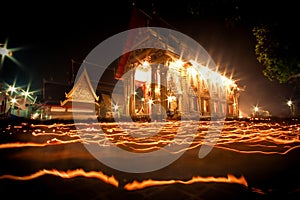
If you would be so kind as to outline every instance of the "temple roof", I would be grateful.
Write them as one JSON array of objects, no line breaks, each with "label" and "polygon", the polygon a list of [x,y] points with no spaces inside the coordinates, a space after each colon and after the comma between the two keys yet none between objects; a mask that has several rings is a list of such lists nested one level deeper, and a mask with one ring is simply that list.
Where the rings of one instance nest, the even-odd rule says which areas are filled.
[{"label": "temple roof", "polygon": [[87,69],[84,69],[77,81],[75,83],[73,87],[69,92],[69,93],[64,94],[66,95],[66,101],[65,99],[62,103],[61,101],[61,106],[63,106],[67,103],[76,101],[77,102],[90,103],[94,103],[98,101],[99,100],[99,96],[97,96],[91,84],[90,79],[86,70]]}]

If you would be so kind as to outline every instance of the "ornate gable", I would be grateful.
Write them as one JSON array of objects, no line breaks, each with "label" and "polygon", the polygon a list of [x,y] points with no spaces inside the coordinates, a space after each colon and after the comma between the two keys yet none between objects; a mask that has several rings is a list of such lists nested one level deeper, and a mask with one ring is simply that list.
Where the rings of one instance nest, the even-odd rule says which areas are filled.
[{"label": "ornate gable", "polygon": [[74,85],[70,92],[68,93],[66,93],[66,100],[62,102],[61,103],[62,106],[66,104],[68,101],[72,101],[90,103],[94,103],[94,102],[99,100],[99,97],[96,95],[94,90],[92,86],[87,72],[86,69],[84,69],[78,80]]}]

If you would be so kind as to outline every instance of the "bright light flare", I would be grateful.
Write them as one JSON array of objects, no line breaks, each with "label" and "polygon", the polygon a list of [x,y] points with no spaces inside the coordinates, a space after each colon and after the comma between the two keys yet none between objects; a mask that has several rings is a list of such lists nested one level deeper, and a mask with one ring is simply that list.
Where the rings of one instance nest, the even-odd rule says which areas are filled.
[{"label": "bright light flare", "polygon": [[16,89],[14,85],[10,86],[9,86],[7,90],[7,91],[12,93],[17,91],[16,90]]},{"label": "bright light flare", "polygon": [[148,102],[150,106],[151,105],[154,103],[154,100],[151,99],[150,98]]},{"label": "bright light flare", "polygon": [[119,105],[118,104],[114,104],[116,105],[113,105],[113,110],[116,111],[119,109]]},{"label": "bright light flare", "polygon": [[16,98],[12,98],[11,101],[12,103],[16,103],[17,102]]},{"label": "bright light flare", "polygon": [[27,91],[25,91],[21,93],[26,97],[31,93]]},{"label": "bright light flare", "polygon": [[0,47],[0,54],[4,56],[12,56],[13,54],[11,50],[4,48]]},{"label": "bright light flare", "polygon": [[144,61],[142,65],[144,68],[148,68],[150,65],[151,64],[147,61]]},{"label": "bright light flare", "polygon": [[8,42],[7,38],[4,44],[0,44],[0,53],[1,57],[0,68],[0,70],[4,62],[6,56],[8,58],[16,64],[22,69],[25,70],[25,68],[22,63],[21,63],[13,57],[13,52],[17,51],[22,49],[22,47],[13,48],[9,48],[9,50],[7,47]]},{"label": "bright light flare", "polygon": [[289,101],[288,99],[287,104],[290,108],[291,107],[293,103],[290,99]]}]

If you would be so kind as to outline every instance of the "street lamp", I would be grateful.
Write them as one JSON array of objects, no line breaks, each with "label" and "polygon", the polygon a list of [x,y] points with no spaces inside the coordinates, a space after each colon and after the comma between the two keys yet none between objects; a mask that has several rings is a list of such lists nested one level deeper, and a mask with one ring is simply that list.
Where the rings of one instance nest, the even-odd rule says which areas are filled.
[{"label": "street lamp", "polygon": [[5,57],[12,57],[13,54],[11,50],[7,49],[7,40],[4,44],[0,44],[0,55],[2,55],[1,58],[1,62],[0,64],[1,66],[4,61]]},{"label": "street lamp", "polygon": [[253,107],[253,117],[258,117],[258,115],[259,107],[257,105]]},{"label": "street lamp", "polygon": [[295,110],[294,104],[292,100],[288,100],[287,103],[288,107],[289,106],[292,118],[293,116],[294,118]]},{"label": "street lamp", "polygon": [[3,56],[10,56],[10,58],[13,54],[12,51],[11,51],[5,47],[0,47],[0,54]]}]

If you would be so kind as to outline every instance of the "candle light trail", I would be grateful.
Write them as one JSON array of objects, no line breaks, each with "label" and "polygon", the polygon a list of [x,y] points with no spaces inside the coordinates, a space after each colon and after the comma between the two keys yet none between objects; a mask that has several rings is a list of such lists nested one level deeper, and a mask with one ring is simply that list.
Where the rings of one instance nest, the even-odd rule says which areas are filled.
[{"label": "candle light trail", "polygon": [[[18,137],[22,135],[22,141],[15,142],[9,141],[3,141],[0,145],[0,150],[21,149],[26,150],[25,154],[16,155],[15,158],[29,159],[31,148],[54,148],[65,145],[72,144],[98,145],[107,146],[106,140],[99,140],[100,136],[104,136],[113,142],[113,144],[128,151],[139,153],[145,153],[158,150],[172,141],[179,145],[185,143],[185,140],[174,140],[175,130],[180,126],[179,122],[161,122],[160,132],[155,135],[135,138],[131,132],[135,132],[140,135],[147,132],[157,132],[156,127],[147,122],[133,124],[124,122],[121,127],[118,123],[94,123],[94,124],[82,123],[75,129],[73,124],[31,124],[23,123],[19,125],[9,126],[0,130],[0,137],[9,132],[10,137]],[[233,152],[240,155],[247,155],[251,154],[267,156],[278,155],[284,156],[300,148],[300,125],[296,123],[263,122],[259,123],[238,121],[229,121],[224,123],[224,127],[220,136],[214,148],[224,151]],[[124,182],[120,185],[120,180],[112,176],[105,175],[102,171],[85,171],[82,167],[75,170],[44,169],[37,169],[37,171],[28,175],[22,176],[11,174],[5,174],[0,175],[0,179],[7,179],[25,181],[36,179],[44,175],[51,175],[63,178],[74,178],[79,176],[87,178],[95,178],[115,187],[130,191],[145,189],[151,187],[159,187],[165,185],[174,185],[179,184],[188,185],[198,183],[216,183],[239,184],[258,194],[266,194],[267,188],[248,188],[249,183],[242,174],[238,177],[228,172],[227,178],[214,174],[210,176],[203,176],[196,173],[191,179],[171,177],[159,179],[148,177],[141,179],[131,179]],[[193,143],[187,148],[168,153],[175,154],[185,151],[191,151],[201,147],[203,140],[206,136],[210,123],[209,121],[201,121],[199,126],[197,135],[194,139]],[[65,152],[60,152],[61,158],[65,159],[73,157],[66,148]],[[49,161],[56,161],[58,153],[55,152],[47,154]],[[190,137],[189,127],[185,127],[180,137]],[[85,156],[85,152],[79,149],[78,153],[85,159],[90,159],[93,157]],[[43,152],[48,150],[43,149]]]}]

